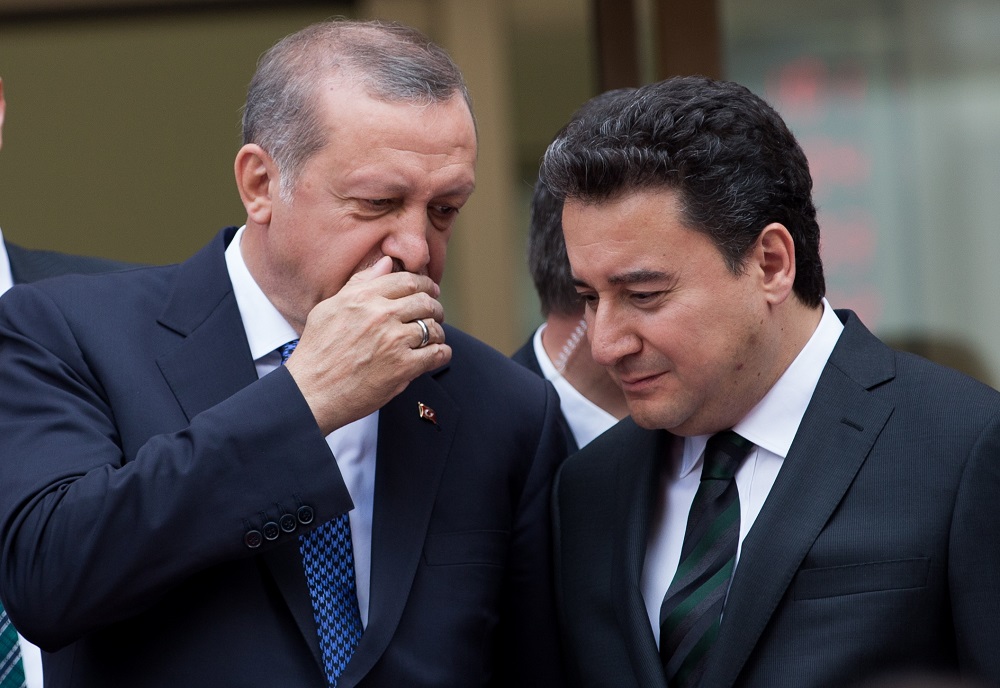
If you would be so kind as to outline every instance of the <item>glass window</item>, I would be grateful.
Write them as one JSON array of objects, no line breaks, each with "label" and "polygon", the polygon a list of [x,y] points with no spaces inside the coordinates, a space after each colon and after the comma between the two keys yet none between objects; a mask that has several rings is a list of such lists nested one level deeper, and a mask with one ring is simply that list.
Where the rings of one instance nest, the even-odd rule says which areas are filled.
[{"label": "glass window", "polygon": [[1000,4],[993,0],[836,0],[721,0],[726,77],[744,84],[769,100],[787,120],[810,160],[822,232],[829,298],[834,307],[854,309],[871,329],[898,348],[909,348],[992,383],[1000,372],[1000,276],[994,265],[1000,256],[1000,46]]}]

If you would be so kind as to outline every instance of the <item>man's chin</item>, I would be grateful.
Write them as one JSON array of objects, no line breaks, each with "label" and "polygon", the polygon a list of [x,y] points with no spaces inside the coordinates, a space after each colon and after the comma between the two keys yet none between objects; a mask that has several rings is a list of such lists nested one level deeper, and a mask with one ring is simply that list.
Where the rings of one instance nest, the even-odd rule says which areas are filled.
[{"label": "man's chin", "polygon": [[663,410],[652,408],[648,402],[644,400],[637,400],[626,398],[627,403],[631,417],[636,424],[643,428],[652,430],[659,429],[665,429],[667,420],[664,417]]},{"label": "man's chin", "polygon": [[685,436],[692,434],[699,434],[689,432],[689,427],[694,419],[691,413],[683,408],[676,405],[667,406],[653,402],[648,399],[625,398],[633,421],[640,427],[652,430],[666,430],[674,434]]}]

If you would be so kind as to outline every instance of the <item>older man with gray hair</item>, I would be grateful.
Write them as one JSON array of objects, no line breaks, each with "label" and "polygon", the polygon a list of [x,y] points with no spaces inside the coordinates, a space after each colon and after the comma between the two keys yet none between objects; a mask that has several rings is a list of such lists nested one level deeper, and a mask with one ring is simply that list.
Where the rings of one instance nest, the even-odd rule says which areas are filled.
[{"label": "older man with gray hair", "polygon": [[0,505],[3,602],[20,630],[43,648],[48,686],[552,686],[563,682],[553,618],[548,515],[551,476],[565,452],[554,391],[534,375],[444,322],[439,285],[454,219],[475,188],[476,130],[462,74],[443,51],[411,28],[334,20],[287,37],[263,56],[250,87],[234,176],[248,216],[244,227],[224,229],[206,248],[181,265],[14,287],[0,308]]}]

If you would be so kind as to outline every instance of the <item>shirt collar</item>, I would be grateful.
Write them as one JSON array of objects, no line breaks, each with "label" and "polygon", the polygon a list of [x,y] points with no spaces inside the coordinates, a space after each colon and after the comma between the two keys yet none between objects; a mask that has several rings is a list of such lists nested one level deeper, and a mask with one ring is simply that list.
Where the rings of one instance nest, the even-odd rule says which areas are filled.
[{"label": "shirt collar", "polygon": [[13,281],[12,270],[10,265],[9,258],[3,238],[2,230],[0,230],[0,294],[2,294],[13,286]]},{"label": "shirt collar", "polygon": [[[816,329],[806,344],[786,370],[756,406],[740,421],[732,429],[757,446],[784,459],[791,445],[823,371],[843,330],[843,326],[825,297],[822,301],[823,314]],[[693,469],[704,450],[710,435],[688,437],[685,442],[680,475],[685,475]]]},{"label": "shirt collar", "polygon": [[296,332],[269,300],[249,272],[240,250],[241,240],[245,230],[245,225],[237,231],[226,250],[225,257],[228,271],[252,356],[255,361],[272,352],[284,344],[298,337]]}]

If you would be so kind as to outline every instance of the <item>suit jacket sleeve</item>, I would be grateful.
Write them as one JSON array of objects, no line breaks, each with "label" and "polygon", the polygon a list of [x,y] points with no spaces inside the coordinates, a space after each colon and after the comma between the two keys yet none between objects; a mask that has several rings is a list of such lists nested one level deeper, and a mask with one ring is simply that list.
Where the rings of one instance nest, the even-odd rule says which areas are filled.
[{"label": "suit jacket sleeve", "polygon": [[327,446],[290,374],[281,369],[249,385],[170,432],[150,435],[133,455],[125,456],[119,414],[156,423],[161,411],[177,413],[176,401],[136,395],[133,409],[110,403],[103,383],[115,375],[141,375],[141,371],[113,371],[82,348],[65,314],[44,291],[25,286],[13,288],[0,303],[0,530],[2,539],[1,589],[11,618],[26,637],[51,652],[94,630],[133,615],[152,605],[165,592],[209,567],[258,553],[244,545],[244,534],[267,513],[293,512],[302,504],[316,505],[316,525],[351,503]]}]

